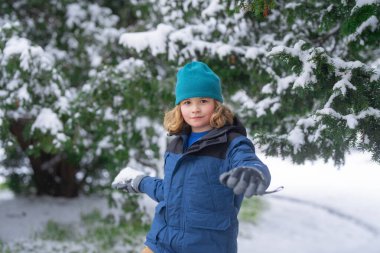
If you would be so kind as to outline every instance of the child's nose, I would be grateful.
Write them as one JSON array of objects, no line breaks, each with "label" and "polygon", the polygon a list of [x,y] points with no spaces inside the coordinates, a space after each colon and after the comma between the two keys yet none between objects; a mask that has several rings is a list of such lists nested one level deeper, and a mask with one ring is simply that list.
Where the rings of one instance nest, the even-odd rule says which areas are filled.
[{"label": "child's nose", "polygon": [[193,108],[192,106],[192,111],[195,112],[199,112],[200,110],[200,106],[196,104],[194,104]]}]

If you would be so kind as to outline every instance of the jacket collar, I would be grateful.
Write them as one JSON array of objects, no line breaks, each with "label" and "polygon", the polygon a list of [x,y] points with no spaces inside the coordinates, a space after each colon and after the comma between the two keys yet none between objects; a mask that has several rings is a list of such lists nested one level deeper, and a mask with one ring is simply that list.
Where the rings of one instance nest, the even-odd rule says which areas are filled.
[{"label": "jacket collar", "polygon": [[[221,128],[215,128],[213,129],[202,138],[205,139],[210,139],[226,133],[229,132],[236,132],[245,136],[247,136],[247,133],[245,128],[238,117],[236,116],[235,116],[232,124],[227,124]],[[191,133],[191,129],[190,126],[186,125],[183,129],[180,135],[183,136],[187,136]]]},{"label": "jacket collar", "polygon": [[[215,128],[213,129],[199,140],[192,145],[186,152],[195,152],[206,147],[210,145],[214,145],[227,142],[227,133],[231,132],[235,132],[245,136],[248,136],[245,128],[239,119],[235,116],[232,124],[227,124],[221,128]],[[186,142],[191,130],[190,126],[186,126],[180,135],[182,143]]]}]

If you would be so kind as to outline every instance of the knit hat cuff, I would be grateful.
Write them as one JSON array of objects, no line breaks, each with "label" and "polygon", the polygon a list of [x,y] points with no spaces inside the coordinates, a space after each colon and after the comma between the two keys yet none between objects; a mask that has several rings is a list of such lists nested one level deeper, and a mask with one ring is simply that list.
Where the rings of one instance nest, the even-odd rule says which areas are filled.
[{"label": "knit hat cuff", "polygon": [[218,95],[218,94],[213,93],[197,92],[199,93],[195,92],[194,93],[190,93],[182,96],[177,96],[175,103],[177,105],[182,101],[186,99],[199,97],[202,98],[212,98],[219,101],[219,102],[223,103],[223,97]]}]

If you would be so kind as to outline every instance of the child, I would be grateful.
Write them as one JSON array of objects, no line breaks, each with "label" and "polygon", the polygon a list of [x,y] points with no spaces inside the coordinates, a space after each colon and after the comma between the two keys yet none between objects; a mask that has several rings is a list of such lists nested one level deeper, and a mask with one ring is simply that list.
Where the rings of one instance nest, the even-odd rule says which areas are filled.
[{"label": "child", "polygon": [[177,75],[175,108],[165,114],[164,125],[170,135],[176,136],[170,143],[165,154],[164,179],[155,178],[143,175],[129,168],[129,180],[123,185],[115,186],[130,192],[140,192],[145,193],[158,203],[152,225],[145,242],[146,247],[142,252],[167,253],[237,253],[238,220],[237,216],[244,196],[262,195],[269,186],[271,177],[268,168],[256,156],[253,144],[246,136],[246,130],[241,123],[223,103],[220,81],[217,75],[204,63],[195,61],[188,64],[178,71]]}]

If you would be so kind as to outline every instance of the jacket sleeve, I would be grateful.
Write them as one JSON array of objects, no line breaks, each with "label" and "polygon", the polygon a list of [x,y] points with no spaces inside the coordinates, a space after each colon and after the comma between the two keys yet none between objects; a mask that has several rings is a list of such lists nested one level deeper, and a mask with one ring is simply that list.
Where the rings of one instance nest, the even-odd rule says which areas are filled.
[{"label": "jacket sleeve", "polygon": [[157,202],[164,201],[164,197],[163,180],[155,177],[146,176],[148,177],[144,177],[140,183],[139,188],[140,191],[147,194],[148,196]]},{"label": "jacket sleeve", "polygon": [[262,172],[264,176],[264,181],[267,188],[270,183],[271,179],[271,175],[269,170],[267,166],[257,157],[254,146],[251,141],[247,137],[241,136],[232,141],[231,148],[229,152],[229,156],[230,164],[231,165],[230,169],[241,167],[254,167],[258,169]]}]

